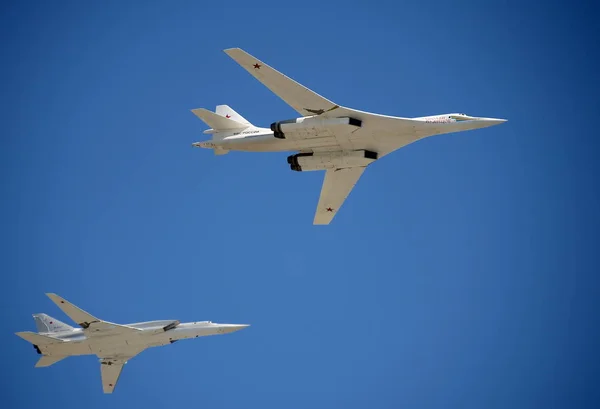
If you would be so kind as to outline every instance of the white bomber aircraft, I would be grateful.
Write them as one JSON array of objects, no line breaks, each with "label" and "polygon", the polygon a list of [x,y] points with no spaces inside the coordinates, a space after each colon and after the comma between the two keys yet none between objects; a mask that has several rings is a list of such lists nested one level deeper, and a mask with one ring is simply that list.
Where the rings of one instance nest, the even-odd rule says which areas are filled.
[{"label": "white bomber aircraft", "polygon": [[47,367],[69,356],[97,355],[100,360],[103,389],[104,393],[113,393],[124,365],[127,361],[148,348],[167,345],[179,340],[234,332],[247,327],[249,325],[219,324],[208,321],[181,323],[176,320],[161,320],[121,325],[100,320],[55,294],[49,292],[48,297],[68,316],[82,328],[74,328],[45,314],[33,314],[38,332],[19,332],[15,334],[33,344],[36,351],[42,355],[35,367]]},{"label": "white bomber aircraft", "polygon": [[255,152],[294,151],[300,152],[286,158],[293,171],[309,171],[322,170],[326,171],[313,224],[326,225],[330,223],[368,165],[388,154],[411,143],[429,136],[483,128],[503,123],[505,119],[500,119],[470,116],[463,113],[455,113],[413,118],[395,117],[365,112],[341,106],[310,90],[239,48],[224,49],[227,54],[269,89],[303,116],[298,118],[273,122],[269,129],[254,126],[227,105],[216,106],[216,113],[200,108],[191,111],[212,128],[203,132],[212,135],[212,140],[194,143],[194,146],[212,149],[216,155],[227,154],[230,150]]}]

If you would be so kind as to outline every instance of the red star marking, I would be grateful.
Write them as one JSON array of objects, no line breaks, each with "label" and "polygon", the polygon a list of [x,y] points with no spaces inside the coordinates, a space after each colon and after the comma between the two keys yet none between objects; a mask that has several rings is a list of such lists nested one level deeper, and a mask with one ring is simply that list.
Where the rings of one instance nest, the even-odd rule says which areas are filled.
[{"label": "red star marking", "polygon": [[260,69],[261,67],[261,65],[257,63],[253,65],[254,69]]},{"label": "red star marking", "polygon": [[329,207],[325,210],[328,212],[332,212],[334,210],[330,207]]},{"label": "red star marking", "polygon": [[52,320],[51,322],[50,320],[49,324],[53,324]]},{"label": "red star marking", "polygon": [[65,302],[61,300],[61,302],[60,300],[61,304]]},{"label": "red star marking", "polygon": [[224,117],[229,118],[230,118],[230,114],[229,116],[228,114]]}]

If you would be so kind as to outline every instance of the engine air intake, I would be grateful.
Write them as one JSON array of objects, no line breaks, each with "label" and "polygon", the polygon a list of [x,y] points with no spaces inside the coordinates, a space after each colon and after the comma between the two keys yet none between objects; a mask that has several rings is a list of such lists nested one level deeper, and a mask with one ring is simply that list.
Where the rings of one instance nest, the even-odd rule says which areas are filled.
[{"label": "engine air intake", "polygon": [[303,171],[326,170],[338,169],[356,167],[364,167],[377,160],[378,156],[376,152],[364,150],[358,150],[354,151],[341,151],[329,152],[301,153],[288,156],[287,161],[292,171]]}]

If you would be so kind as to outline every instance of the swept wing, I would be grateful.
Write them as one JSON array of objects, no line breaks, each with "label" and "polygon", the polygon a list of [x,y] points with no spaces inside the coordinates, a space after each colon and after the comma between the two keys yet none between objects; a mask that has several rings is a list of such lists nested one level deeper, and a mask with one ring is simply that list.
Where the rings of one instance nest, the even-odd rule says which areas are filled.
[{"label": "swept wing", "polygon": [[335,109],[339,107],[338,105],[302,85],[271,67],[238,47],[223,50],[233,59],[264,85],[288,104],[303,116],[318,115]]},{"label": "swept wing", "polygon": [[84,329],[85,336],[95,336],[123,334],[129,332],[138,332],[142,330],[135,328],[129,326],[112,323],[98,319],[92,315],[76,306],[57,294],[51,293],[45,294],[69,317]]},{"label": "swept wing", "polygon": [[109,394],[113,392],[117,384],[124,366],[127,362],[135,356],[144,351],[147,348],[132,348],[116,355],[112,354],[106,355],[99,354],[101,367],[101,375],[103,390],[105,394]]}]

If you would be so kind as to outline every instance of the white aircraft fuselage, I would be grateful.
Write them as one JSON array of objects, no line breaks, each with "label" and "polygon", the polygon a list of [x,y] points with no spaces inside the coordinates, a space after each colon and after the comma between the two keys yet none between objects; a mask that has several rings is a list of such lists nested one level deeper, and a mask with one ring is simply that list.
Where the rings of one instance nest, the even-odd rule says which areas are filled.
[{"label": "white aircraft fuselage", "polygon": [[167,345],[180,340],[231,333],[249,327],[246,325],[213,323],[209,321],[182,323],[176,320],[163,320],[125,324],[116,324],[99,319],[69,302],[56,294],[48,293],[48,297],[68,316],[81,327],[75,328],[43,313],[33,315],[38,333],[27,331],[15,334],[32,344],[34,348],[41,356],[35,367],[48,367],[70,356],[95,355],[100,359],[101,375],[104,393],[113,393],[123,368],[127,361],[148,348]]},{"label": "white aircraft fuselage", "polygon": [[247,325],[225,324],[213,323],[209,321],[182,323],[171,329],[165,331],[164,328],[175,322],[175,320],[160,320],[141,323],[125,324],[126,327],[136,328],[141,331],[123,333],[107,330],[96,333],[92,336],[86,335],[86,331],[80,327],[68,332],[52,333],[40,333],[57,339],[57,343],[38,345],[39,353],[46,355],[70,356],[108,354],[118,355],[125,345],[129,348],[134,348],[138,347],[147,348],[167,345],[180,340],[206,336],[227,334],[247,327]]},{"label": "white aircraft fuselage", "polygon": [[[383,145],[386,154],[415,141],[429,136],[478,129],[500,124],[506,121],[502,119],[473,117],[462,114],[446,114],[414,118],[404,118],[365,113],[356,110],[345,108],[348,114],[362,122],[361,133],[353,136],[342,150],[359,150],[380,151]],[[315,135],[308,139],[290,140],[275,136],[275,132],[269,128],[253,127],[247,130],[227,131],[215,132],[217,137],[212,140],[194,143],[193,146],[211,149],[222,149],[230,151],[265,152],[306,151],[320,148],[321,151],[337,151],[340,144],[337,135],[332,135],[326,131],[321,134],[318,127],[310,128],[311,122],[326,122],[326,119],[315,116],[292,119],[298,124],[306,123],[308,133]],[[400,119],[404,121],[412,121],[414,126],[409,126],[402,130],[390,131],[376,125],[371,128],[369,122],[371,116],[378,118]],[[277,124],[288,120],[273,123],[274,128]]]},{"label": "white aircraft fuselage", "polygon": [[239,48],[232,48],[224,51],[249,73],[298,112],[302,117],[274,122],[267,128],[254,126],[227,105],[218,105],[215,112],[200,108],[191,111],[210,127],[204,134],[212,134],[212,140],[193,143],[197,147],[213,149],[215,154],[222,155],[232,151],[262,152],[295,151],[299,153],[287,157],[287,161],[292,171],[326,171],[313,223],[323,225],[330,223],[368,166],[388,154],[409,144],[430,136],[479,129],[503,123],[504,119],[480,117],[458,113],[412,118],[397,117],[366,112],[339,105],[305,87]]}]

